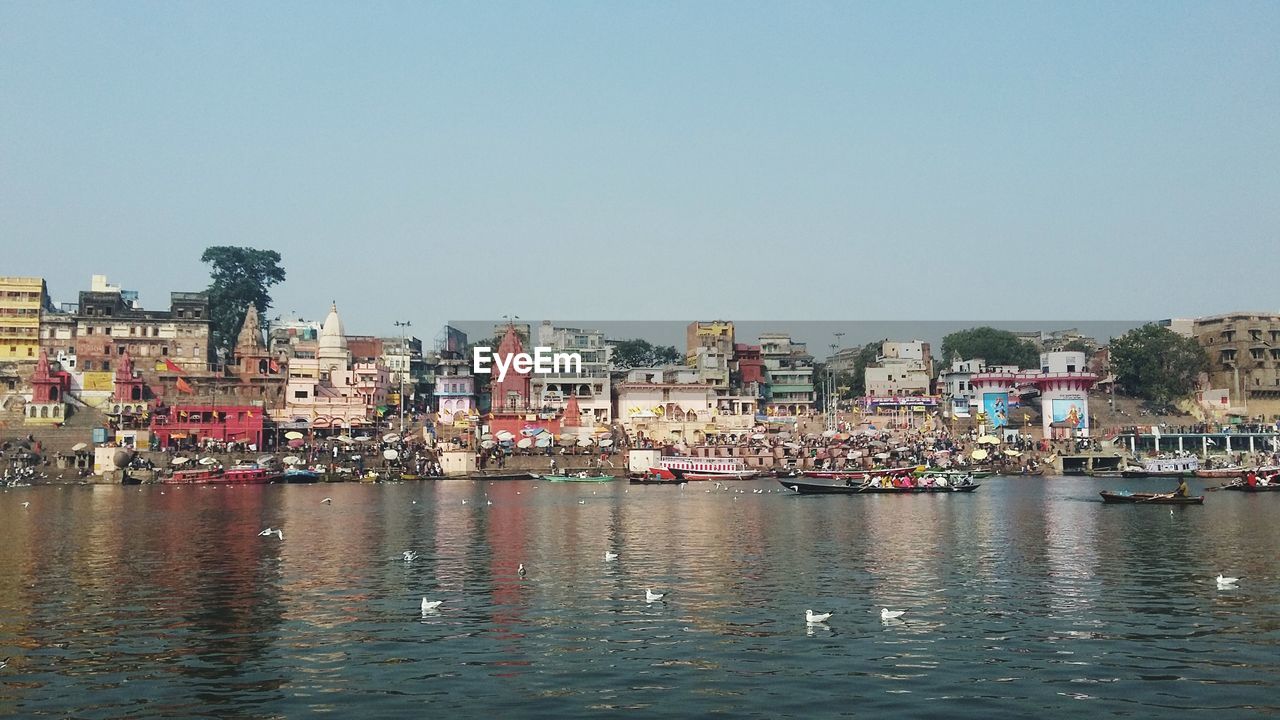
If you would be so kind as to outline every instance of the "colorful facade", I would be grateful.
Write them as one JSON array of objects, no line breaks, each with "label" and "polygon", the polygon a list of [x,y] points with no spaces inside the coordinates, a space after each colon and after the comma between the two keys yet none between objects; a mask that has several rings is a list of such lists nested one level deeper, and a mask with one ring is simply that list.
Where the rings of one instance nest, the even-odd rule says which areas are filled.
[{"label": "colorful facade", "polygon": [[37,277],[24,277],[2,276],[0,280],[0,361],[36,362],[40,352],[40,336],[41,312],[50,305],[44,279]]}]

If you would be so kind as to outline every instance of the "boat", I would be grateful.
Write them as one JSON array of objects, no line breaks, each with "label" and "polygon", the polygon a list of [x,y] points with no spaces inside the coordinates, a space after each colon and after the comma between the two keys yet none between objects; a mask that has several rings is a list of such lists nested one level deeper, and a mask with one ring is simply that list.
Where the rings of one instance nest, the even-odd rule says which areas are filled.
[{"label": "boat", "polygon": [[751,469],[738,472],[721,474],[719,473],[698,473],[688,472],[684,473],[683,479],[690,481],[707,481],[730,480],[747,480],[755,478],[759,473]]},{"label": "boat", "polygon": [[1130,466],[1122,470],[1122,476],[1128,478],[1175,477],[1193,476],[1199,468],[1199,459],[1194,457],[1187,458],[1160,458],[1147,460],[1140,466]]},{"label": "boat", "polygon": [[550,482],[565,482],[596,483],[609,482],[615,480],[615,477],[611,475],[589,475],[585,473],[570,475],[546,475],[541,478]]},{"label": "boat", "polygon": [[1280,467],[1270,466],[1254,468],[1237,467],[1206,469],[1200,469],[1195,471],[1195,476],[1202,478],[1220,479],[1243,478],[1251,471],[1260,476],[1269,475],[1280,472]]},{"label": "boat", "polygon": [[933,477],[960,477],[985,478],[993,475],[995,471],[987,470],[938,469],[935,468],[917,467],[912,470],[912,474],[918,477],[928,476]]},{"label": "boat", "polygon": [[471,479],[492,481],[505,480],[530,480],[542,477],[536,473],[525,471],[511,471],[509,472],[501,472],[479,473],[470,475]]},{"label": "boat", "polygon": [[677,477],[671,472],[662,468],[649,468],[648,472],[641,474],[631,475],[628,479],[630,484],[681,484],[685,481]]},{"label": "boat", "polygon": [[973,492],[982,485],[976,483],[939,487],[882,487],[845,483],[824,483],[808,482],[791,478],[777,480],[782,485],[801,494],[887,494],[904,495],[921,494],[962,493]]},{"label": "boat", "polygon": [[1170,493],[1163,494],[1153,493],[1134,493],[1127,491],[1101,491],[1100,494],[1105,504],[1155,504],[1180,505],[1203,504],[1205,496],[1197,496],[1177,497]]},{"label": "boat", "polygon": [[1242,482],[1220,486],[1218,489],[1252,493],[1257,492],[1280,492],[1280,483],[1272,482],[1265,485],[1259,484],[1252,486]]},{"label": "boat", "polygon": [[203,466],[193,469],[175,471],[170,477],[163,479],[162,484],[200,484],[213,482],[220,478],[224,472],[222,468],[217,466]]},{"label": "boat", "polygon": [[824,479],[851,480],[861,480],[870,477],[893,475],[904,475],[916,472],[920,466],[907,466],[905,467],[865,470],[807,470],[800,473],[804,477]]},{"label": "boat", "polygon": [[720,475],[729,476],[749,471],[740,458],[709,457],[664,456],[659,458],[659,467],[671,472],[678,477],[683,477],[685,473],[691,472],[702,475]]},{"label": "boat", "polygon": [[296,484],[315,483],[320,481],[320,473],[315,471],[303,468],[291,468],[284,471],[280,479],[283,483]]}]

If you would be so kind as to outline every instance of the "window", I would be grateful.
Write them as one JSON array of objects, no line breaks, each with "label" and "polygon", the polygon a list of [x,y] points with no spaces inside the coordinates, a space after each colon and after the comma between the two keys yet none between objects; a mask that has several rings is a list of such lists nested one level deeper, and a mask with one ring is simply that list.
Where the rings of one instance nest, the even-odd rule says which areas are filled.
[{"label": "window", "polygon": [[90,335],[94,334],[95,330],[94,326],[90,325],[86,327],[86,334]]},{"label": "window", "polygon": [[102,368],[101,366],[102,371],[109,371],[110,369],[110,362],[106,360],[105,359],[102,363]]},{"label": "window", "polygon": [[109,335],[113,334],[112,333],[112,329],[110,326],[106,326],[105,328],[104,326],[104,334]]}]

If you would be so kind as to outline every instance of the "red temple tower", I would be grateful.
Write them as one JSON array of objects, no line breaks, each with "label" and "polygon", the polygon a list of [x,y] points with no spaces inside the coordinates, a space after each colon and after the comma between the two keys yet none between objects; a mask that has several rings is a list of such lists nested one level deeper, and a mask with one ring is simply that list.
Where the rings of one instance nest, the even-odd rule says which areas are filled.
[{"label": "red temple tower", "polygon": [[141,377],[135,375],[134,368],[130,355],[126,352],[122,357],[115,370],[113,382],[112,414],[124,416],[135,415],[142,415],[147,410],[148,404],[145,398],[144,382]]},{"label": "red temple tower", "polygon": [[62,380],[51,373],[47,352],[42,351],[31,379],[32,398],[25,408],[24,420],[25,424],[54,425],[62,423],[65,419],[64,412]]},{"label": "red temple tower", "polygon": [[[491,411],[519,411],[529,407],[530,382],[530,370],[525,368],[523,372],[518,372],[514,366],[509,366],[504,379],[494,381],[491,385]],[[506,333],[500,343],[497,351],[494,355],[493,370],[496,379],[498,364],[511,362],[510,358],[525,352],[514,324],[509,324]]]}]

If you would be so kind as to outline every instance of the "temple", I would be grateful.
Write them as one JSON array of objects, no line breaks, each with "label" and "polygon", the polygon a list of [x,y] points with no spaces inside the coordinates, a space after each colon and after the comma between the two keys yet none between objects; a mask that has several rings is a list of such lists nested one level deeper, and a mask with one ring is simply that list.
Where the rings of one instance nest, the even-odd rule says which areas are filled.
[{"label": "temple", "polygon": [[[289,364],[289,376],[283,409],[278,412],[276,419],[295,427],[304,424],[313,429],[348,429],[375,424],[378,410],[386,406],[389,375],[385,367],[377,362],[353,362],[340,316],[334,303],[321,328],[314,357],[294,357]],[[248,354],[249,364],[262,361]]]}]

